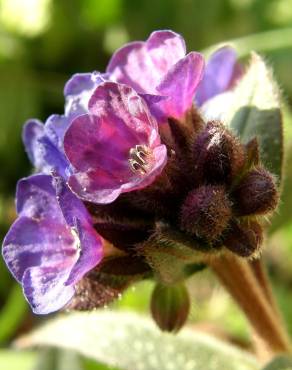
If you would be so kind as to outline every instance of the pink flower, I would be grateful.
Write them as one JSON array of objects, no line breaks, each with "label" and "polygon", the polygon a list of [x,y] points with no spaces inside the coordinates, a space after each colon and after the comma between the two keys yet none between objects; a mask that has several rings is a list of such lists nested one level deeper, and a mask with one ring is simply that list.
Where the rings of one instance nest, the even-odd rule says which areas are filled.
[{"label": "pink flower", "polygon": [[120,83],[124,83],[135,89],[139,93],[163,96],[167,98],[158,103],[159,110],[161,111],[158,117],[164,121],[169,117],[180,119],[191,108],[196,90],[203,76],[204,64],[204,60],[202,55],[195,52],[191,52],[186,55],[186,49],[184,40],[181,36],[171,31],[157,31],[152,33],[146,42],[132,42],[119,49],[113,56],[110,61],[107,70],[110,79]]},{"label": "pink flower", "polygon": [[76,117],[65,134],[64,143],[65,153],[74,170],[69,179],[69,186],[82,199],[96,203],[111,203],[122,193],[143,188],[151,184],[162,171],[167,161],[167,151],[165,145],[161,144],[156,119],[151,114],[144,100],[131,88],[125,85],[109,82],[105,82],[97,87],[90,99],[88,106],[89,113]]}]

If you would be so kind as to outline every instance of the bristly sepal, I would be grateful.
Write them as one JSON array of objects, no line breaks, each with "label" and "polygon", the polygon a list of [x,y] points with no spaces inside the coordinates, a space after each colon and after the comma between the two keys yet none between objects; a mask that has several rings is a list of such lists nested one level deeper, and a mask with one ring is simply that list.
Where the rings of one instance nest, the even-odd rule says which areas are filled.
[{"label": "bristly sepal", "polygon": [[192,151],[193,155],[193,163],[198,185],[202,183],[215,184],[230,184],[243,168],[245,161],[245,151],[244,147],[236,137],[219,121],[212,121],[207,123],[206,127],[198,136],[193,145]]},{"label": "bristly sepal", "polygon": [[205,185],[207,186],[201,186],[195,189],[188,194],[182,206],[181,211],[180,223],[182,230],[201,238],[205,239],[211,242],[219,237],[226,228],[232,215],[231,204],[227,196],[226,190],[224,186]]},{"label": "bristly sepal", "polygon": [[223,242],[225,247],[234,253],[242,257],[248,258],[253,257],[259,254],[260,250],[263,240],[263,231],[262,227],[258,222],[254,221],[244,221],[240,222],[236,221],[233,221],[230,226],[230,229],[228,230]]},{"label": "bristly sepal", "polygon": [[238,216],[259,215],[270,213],[276,209],[279,197],[275,179],[267,170],[260,166],[258,166],[247,173],[241,180],[237,187],[234,189],[233,196],[236,200],[235,205],[236,212]]}]

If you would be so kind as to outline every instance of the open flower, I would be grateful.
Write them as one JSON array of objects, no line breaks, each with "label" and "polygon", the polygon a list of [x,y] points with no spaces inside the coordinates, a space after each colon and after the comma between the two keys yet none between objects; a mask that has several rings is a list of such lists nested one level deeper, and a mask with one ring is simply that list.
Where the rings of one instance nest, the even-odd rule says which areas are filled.
[{"label": "open flower", "polygon": [[181,119],[191,107],[196,90],[203,76],[204,60],[202,55],[195,52],[191,52],[186,55],[186,49],[184,40],[181,36],[171,31],[157,31],[152,33],[146,42],[132,42],[119,49],[113,56],[110,61],[107,70],[110,79],[130,86],[135,89],[138,93],[164,96],[168,98],[157,103],[165,119],[169,117]]},{"label": "open flower", "polygon": [[100,237],[93,228],[91,218],[82,202],[68,189],[61,178],[56,178],[46,175],[35,175],[19,181],[16,193],[18,218],[11,227],[4,240],[3,247],[3,257],[11,272],[22,285],[25,296],[35,313],[46,314],[58,310],[67,304],[74,295],[74,286],[85,274],[99,263],[102,257],[102,242]]},{"label": "open flower", "polygon": [[79,116],[74,120],[65,134],[64,145],[66,155],[76,172],[69,177],[69,184],[72,190],[82,199],[97,203],[109,203],[115,200],[121,193],[140,189],[150,185],[161,172],[166,164],[167,154],[165,145],[161,144],[156,120],[150,113],[144,100],[131,88],[125,85],[107,82],[97,87],[89,102],[89,114]]},{"label": "open flower", "polygon": [[73,75],[66,84],[64,89],[64,93],[66,101],[64,115],[52,114],[46,121],[44,125],[40,120],[32,119],[27,121],[23,129],[23,141],[30,160],[38,172],[49,174],[54,171],[66,179],[69,176],[70,170],[68,161],[64,154],[63,142],[65,133],[74,118],[87,112],[88,102],[94,90],[99,84],[105,80],[105,75],[96,72],[84,73]]}]

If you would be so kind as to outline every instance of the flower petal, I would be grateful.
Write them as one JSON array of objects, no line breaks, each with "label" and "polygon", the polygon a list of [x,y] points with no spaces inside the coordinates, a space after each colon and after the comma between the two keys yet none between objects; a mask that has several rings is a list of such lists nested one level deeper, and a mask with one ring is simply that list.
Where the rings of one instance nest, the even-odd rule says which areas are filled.
[{"label": "flower petal", "polygon": [[206,66],[204,77],[199,86],[196,96],[196,102],[200,107],[204,102],[218,94],[222,93],[228,89],[232,83],[238,71],[237,55],[235,50],[232,48],[227,46],[219,49],[212,54]]},{"label": "flower petal", "polygon": [[40,220],[52,215],[62,223],[63,218],[62,214],[59,209],[56,199],[55,191],[52,185],[51,180],[51,176],[47,175],[37,174],[20,180],[17,185],[16,198],[16,208],[19,215],[24,216]]},{"label": "flower petal", "polygon": [[71,226],[79,239],[80,251],[79,259],[71,271],[70,276],[66,282],[66,285],[74,284],[78,281],[89,271],[93,268],[101,261],[103,253],[102,244],[102,239],[93,227],[93,223],[90,215],[81,200],[79,199],[70,191],[62,178],[58,177],[54,179],[54,183],[56,190],[57,199],[63,214],[69,226]]},{"label": "flower petal", "polygon": [[64,135],[71,121],[69,118],[64,115],[59,115],[55,114],[53,115],[52,115],[46,120],[44,128],[45,132],[46,135],[55,146],[61,151],[63,151],[63,143]]},{"label": "flower petal", "polygon": [[23,216],[16,220],[10,229],[4,240],[2,252],[5,261],[13,276],[20,282],[22,282],[23,275],[28,268],[37,266],[50,267],[61,264],[70,268],[70,271],[77,260],[78,256],[75,240],[70,229],[64,224],[57,223],[50,219],[41,220],[28,218]]},{"label": "flower petal", "polygon": [[86,90],[91,90],[101,83],[104,82],[104,75],[98,72],[95,71],[91,73],[79,73],[75,74],[69,79],[65,85],[64,90],[64,94],[65,96],[72,95],[78,95],[80,94]]},{"label": "flower petal", "polygon": [[[96,88],[90,100],[88,105],[90,113],[99,117],[104,117],[106,122],[109,115],[111,120],[115,117],[119,118],[113,124],[114,129],[119,128],[121,132],[135,137],[135,139],[146,144],[150,135],[157,132],[157,122],[151,115],[148,107],[144,100],[139,96],[135,90],[128,86],[121,84],[110,82],[106,82]],[[155,143],[152,141],[147,144],[151,145]]]},{"label": "flower petal", "polygon": [[136,42],[126,45],[117,51],[113,56],[107,68],[107,72],[109,72],[112,80],[129,85],[134,88],[137,92],[146,93],[155,93],[155,88],[166,73],[179,59],[184,57],[185,53],[185,42],[181,36],[171,31],[157,31],[152,33],[146,42]]},{"label": "flower petal", "polygon": [[187,110],[191,108],[195,92],[203,76],[204,62],[203,56],[199,53],[191,52],[184,58],[178,61],[170,70],[157,88],[158,94],[169,96],[168,100],[161,103],[165,116],[171,117],[179,119],[183,117]]},{"label": "flower petal", "polygon": [[44,132],[44,125],[40,121],[34,120],[30,120],[24,125],[22,137],[29,157],[33,165],[36,167],[37,171],[43,172],[48,174],[52,172],[53,170],[56,171],[63,176],[65,176],[66,168],[68,167],[68,163],[63,153],[54,144]]},{"label": "flower petal", "polygon": [[25,296],[31,306],[34,313],[37,314],[48,314],[56,311],[62,308],[70,301],[74,294],[74,288],[71,286],[65,286],[64,283],[68,279],[69,269],[64,269],[61,265],[53,268],[49,267],[33,267],[25,271],[23,279],[23,288]]},{"label": "flower petal", "polygon": [[38,161],[39,161],[37,153],[39,144],[38,140],[44,135],[44,126],[42,122],[36,119],[31,119],[25,123],[22,133],[22,138],[25,148],[26,151],[31,162],[34,166],[39,167],[38,165]]},{"label": "flower petal", "polygon": [[78,173],[73,174],[69,179],[69,185],[73,192],[77,194],[81,198],[87,201],[99,204],[107,204],[116,200],[121,193],[141,189],[151,184],[162,171],[166,164],[167,160],[167,150],[165,145],[160,145],[153,150],[153,161],[154,165],[152,168],[150,173],[145,176],[131,176],[126,183],[120,183],[107,172],[103,172],[99,170],[90,170],[86,172]]}]

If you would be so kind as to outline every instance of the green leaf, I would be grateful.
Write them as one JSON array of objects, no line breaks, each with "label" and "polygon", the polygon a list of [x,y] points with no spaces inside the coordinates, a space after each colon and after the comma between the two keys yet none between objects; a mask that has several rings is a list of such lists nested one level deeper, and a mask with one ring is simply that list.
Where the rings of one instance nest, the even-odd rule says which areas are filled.
[{"label": "green leaf", "polygon": [[280,356],[276,358],[270,363],[266,366],[265,366],[263,370],[292,370],[292,357]]},{"label": "green leaf", "polygon": [[120,370],[119,368],[115,367],[110,367],[106,365],[98,363],[92,359],[84,358],[83,361],[84,370]]},{"label": "green leaf", "polygon": [[7,350],[0,350],[0,369],[3,370],[32,370],[36,360],[36,354],[32,352],[17,351]]},{"label": "green leaf", "polygon": [[83,355],[111,366],[116,366],[126,370],[168,370],[172,369],[199,370],[205,369],[212,370],[260,370],[256,360],[250,355],[205,334],[185,329],[176,336],[160,332],[152,321],[132,313],[115,312],[107,310],[88,313],[74,313],[60,317],[49,322],[44,326],[26,336],[19,339],[16,344],[21,348],[44,345],[57,346],[77,351]]},{"label": "green leaf", "polygon": [[261,155],[261,159],[266,167],[280,179],[282,175],[283,147],[282,122],[280,107],[280,97],[279,90],[273,78],[272,73],[263,60],[259,55],[253,53],[249,67],[243,77],[235,88],[232,99],[232,103],[226,115],[226,122],[241,138],[244,144],[256,136],[259,142]]}]

